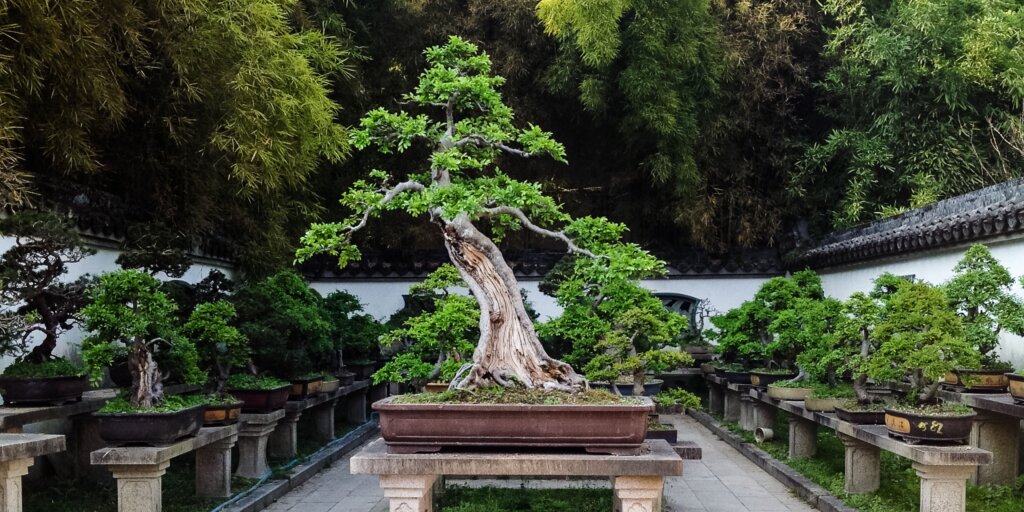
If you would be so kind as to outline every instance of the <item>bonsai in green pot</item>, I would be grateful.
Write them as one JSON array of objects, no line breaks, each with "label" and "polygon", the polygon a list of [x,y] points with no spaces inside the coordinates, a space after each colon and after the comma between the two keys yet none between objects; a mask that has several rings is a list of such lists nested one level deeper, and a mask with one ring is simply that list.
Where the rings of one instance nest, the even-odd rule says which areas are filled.
[{"label": "bonsai in green pot", "polygon": [[974,367],[980,363],[980,356],[971,344],[966,341],[964,328],[960,318],[949,306],[948,298],[942,289],[923,282],[903,282],[885,303],[881,320],[874,331],[880,347],[865,360],[866,375],[876,381],[898,381],[905,377],[909,379],[911,390],[902,401],[886,410],[886,423],[891,435],[917,441],[961,441],[969,435],[974,414],[970,409],[958,404],[940,404],[937,399],[937,393],[946,374],[956,367]]},{"label": "bonsai in green pot", "polygon": [[1024,302],[1012,292],[1013,279],[1007,269],[994,257],[985,245],[975,244],[969,248],[954,268],[954,276],[943,286],[951,305],[962,318],[966,339],[981,356],[980,366],[975,368],[955,368],[945,378],[946,383],[958,389],[966,389],[974,391],[1004,391],[1008,384],[1007,372],[1012,370],[1012,365],[998,358],[997,351],[1000,335],[1004,330],[1019,335],[1024,334]]},{"label": "bonsai in green pot", "polygon": [[473,297],[452,293],[451,288],[466,286],[457,270],[452,265],[443,265],[428,276],[424,282],[413,286],[410,291],[413,295],[429,295],[434,299],[430,310],[407,319],[402,326],[382,336],[380,344],[395,353],[394,357],[372,376],[374,384],[385,382],[407,383],[421,390],[430,382],[439,380],[447,384],[455,377],[458,371],[471,357],[475,341],[479,336],[479,307]]},{"label": "bonsai in green pot", "polygon": [[83,341],[82,354],[92,376],[98,379],[111,364],[118,347],[127,347],[132,383],[124,398],[110,403],[98,412],[100,436],[112,443],[166,443],[195,432],[202,424],[203,407],[190,401],[166,400],[162,382],[164,377],[154,357],[157,352],[168,352],[183,370],[183,380],[189,384],[202,384],[206,378],[197,365],[198,355],[194,345],[181,335],[174,321],[175,304],[161,291],[159,281],[144,272],[133,270],[122,270],[101,275],[90,295],[91,303],[80,311],[87,330],[92,333]]},{"label": "bonsai in green pot", "polygon": [[16,357],[16,361],[5,369],[0,381],[4,403],[8,405],[22,404],[59,403],[79,399],[89,385],[84,369],[53,355],[59,338],[63,333],[79,324],[78,310],[87,303],[88,276],[69,283],[62,281],[69,264],[80,262],[95,251],[85,246],[73,226],[52,211],[19,212],[0,220],[0,233],[13,239],[13,246],[0,257],[0,301],[4,312],[0,314],[0,355]]},{"label": "bonsai in green pot", "polygon": [[197,347],[200,368],[206,372],[208,385],[212,383],[211,395],[207,396],[204,423],[208,425],[234,423],[239,418],[242,402],[226,393],[226,386],[233,369],[243,367],[249,363],[250,351],[248,340],[230,323],[236,316],[234,307],[225,300],[198,304],[182,328],[183,334]]}]

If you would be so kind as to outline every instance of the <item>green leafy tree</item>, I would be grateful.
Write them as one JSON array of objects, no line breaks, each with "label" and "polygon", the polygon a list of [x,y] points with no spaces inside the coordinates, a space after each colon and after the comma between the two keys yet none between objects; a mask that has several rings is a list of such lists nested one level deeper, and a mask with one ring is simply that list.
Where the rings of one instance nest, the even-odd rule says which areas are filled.
[{"label": "green leafy tree", "polygon": [[[0,297],[4,310],[1,314],[3,327],[0,331],[0,353],[5,355],[24,356],[27,363],[43,363],[51,360],[60,335],[79,324],[78,312],[87,303],[88,276],[69,282],[61,281],[71,265],[96,252],[85,245],[76,230],[54,212],[44,211],[25,211],[0,219],[0,232],[12,239],[14,245],[0,257]],[[30,343],[41,334],[43,339],[28,353],[24,354]]]},{"label": "green leafy tree", "polygon": [[129,369],[133,378],[128,400],[133,407],[149,407],[162,402],[164,397],[162,383],[163,377],[153,354],[161,350],[169,350],[181,371],[183,380],[191,384],[201,384],[205,377],[197,365],[198,357],[195,346],[180,334],[173,315],[176,306],[160,289],[160,282],[144,272],[133,270],[121,270],[101,275],[96,285],[90,292],[91,303],[80,311],[87,330],[92,333],[83,341],[82,350],[83,357],[94,379],[100,378],[113,361],[120,345],[127,346]]},{"label": "green leafy tree", "polygon": [[437,379],[447,382],[455,378],[459,370],[469,361],[479,335],[479,306],[474,298],[452,292],[454,287],[466,287],[455,266],[446,264],[431,273],[424,282],[411,286],[410,293],[420,296],[426,295],[432,298],[432,309],[407,319],[400,328],[391,331],[380,338],[381,345],[394,351],[396,355],[373,375],[374,382],[399,382],[410,383],[420,388],[428,382]]},{"label": "green leafy tree", "polygon": [[824,12],[833,19],[823,57],[831,64],[820,84],[827,98],[819,105],[834,123],[826,138],[809,147],[801,163],[794,188],[798,196],[826,206],[833,226],[841,227],[892,214],[1020,175],[1024,160],[1021,113],[1024,102],[1024,56],[1020,51],[1024,37],[1019,29],[1024,9],[1017,0],[942,0],[871,2],[860,0],[828,0],[823,3]]},{"label": "green leafy tree", "polygon": [[879,342],[874,336],[874,330],[881,319],[883,305],[877,296],[858,292],[850,296],[842,305],[841,315],[833,336],[833,350],[821,357],[821,364],[839,368],[850,373],[853,379],[853,386],[858,402],[867,403],[872,400],[867,391],[868,377],[865,366],[870,356],[878,348]]},{"label": "green leafy tree", "polygon": [[182,327],[183,334],[196,346],[199,356],[199,364],[215,384],[215,393],[222,397],[233,368],[241,368],[250,363],[250,349],[249,342],[241,332],[229,323],[236,318],[235,308],[230,302],[220,300],[200,304],[193,310],[188,320]]},{"label": "green leafy tree", "polygon": [[335,291],[323,299],[324,316],[330,326],[330,337],[334,348],[331,365],[335,369],[340,369],[346,361],[352,363],[374,361],[379,352],[379,339],[387,328],[370,315],[361,313],[363,306],[355,296],[343,291]]},{"label": "green leafy tree", "polygon": [[1014,280],[1006,268],[994,257],[986,246],[976,243],[970,247],[954,268],[954,276],[945,284],[944,289],[954,309],[962,318],[967,342],[974,346],[981,356],[982,367],[988,369],[1010,369],[1010,364],[1000,361],[994,351],[999,345],[999,336],[1004,329],[1015,334],[1024,334],[1024,302],[1011,291]]},{"label": "green leafy tree", "polygon": [[284,378],[297,378],[319,369],[324,363],[333,348],[330,333],[331,326],[324,316],[321,296],[307,284],[301,276],[293,271],[284,271],[264,279],[248,283],[241,287],[231,298],[238,315],[238,329],[251,342],[253,362],[258,370]]},{"label": "green leafy tree", "polygon": [[497,89],[505,80],[492,74],[490,59],[473,45],[453,35],[447,44],[426,50],[428,66],[414,91],[404,96],[404,102],[440,116],[376,109],[366,114],[352,138],[355,147],[376,146],[383,153],[404,152],[421,143],[432,149],[426,168],[414,168],[404,180],[394,185],[388,172],[376,170],[348,190],[340,201],[354,213],[342,222],[313,225],[303,238],[304,247],[296,254],[300,261],[319,253],[334,255],[342,266],[360,255],[351,237],[384,211],[400,211],[427,218],[441,231],[448,254],[480,306],[480,338],[474,353],[472,369],[458,387],[519,384],[531,388],[578,390],[585,382],[569,365],[548,356],[538,339],[514,275],[494,241],[477,227],[477,223],[489,222],[492,236],[498,240],[510,231],[525,228],[530,232],[561,241],[572,252],[599,259],[599,255],[573,240],[607,224],[604,220],[572,221],[553,200],[543,195],[538,184],[514,180],[499,167],[502,156],[547,156],[564,161],[564,148],[536,125],[519,128],[513,124],[513,116]]},{"label": "green leafy tree", "polygon": [[873,331],[873,337],[878,340],[879,346],[864,362],[865,373],[877,382],[901,380],[904,376],[909,376],[912,389],[912,397],[918,403],[933,403],[945,375],[957,367],[978,367],[980,356],[964,338],[965,332],[961,319],[949,306],[949,299],[941,289],[927,283],[903,281],[887,300],[882,311],[882,318]]},{"label": "green leafy tree", "polygon": [[770,330],[776,334],[772,344],[767,347],[775,360],[791,361],[800,371],[796,379],[828,384],[834,386],[841,377],[840,370],[843,361],[832,358],[836,344],[835,332],[840,321],[843,302],[832,298],[825,297],[816,299],[801,298],[796,300],[791,308],[782,311],[771,325]]}]

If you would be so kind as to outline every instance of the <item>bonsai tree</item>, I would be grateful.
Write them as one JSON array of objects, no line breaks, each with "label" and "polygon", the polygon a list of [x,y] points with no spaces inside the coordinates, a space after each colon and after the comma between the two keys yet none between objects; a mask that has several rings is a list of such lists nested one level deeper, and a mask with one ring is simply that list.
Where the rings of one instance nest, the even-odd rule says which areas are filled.
[{"label": "bonsai tree", "polygon": [[[79,323],[78,312],[87,302],[87,290],[91,280],[86,276],[70,283],[61,280],[68,270],[68,265],[79,262],[96,251],[85,246],[75,229],[55,213],[47,211],[28,211],[15,214],[0,220],[0,232],[13,239],[13,246],[0,257],[0,297],[4,312],[0,314],[0,354],[22,358],[16,364],[23,367],[44,365],[52,361],[59,336]],[[29,344],[38,339],[38,344],[28,352]]]},{"label": "bonsai tree", "polygon": [[396,355],[373,375],[374,383],[389,382],[409,383],[420,388],[428,382],[439,378],[446,382],[452,380],[460,369],[469,359],[479,335],[479,306],[473,297],[451,293],[451,288],[466,286],[454,265],[443,265],[429,275],[424,282],[411,286],[410,293],[419,296],[429,295],[433,297],[433,307],[429,310],[406,320],[401,328],[395,329],[381,337],[381,345],[395,350]]},{"label": "bonsai tree", "polygon": [[257,369],[283,378],[296,379],[316,372],[320,362],[327,357],[333,347],[330,337],[330,325],[324,317],[321,296],[307,284],[303,278],[293,271],[284,271],[265,279],[243,285],[231,299],[238,313],[239,330],[251,343],[253,361]]},{"label": "bonsai tree", "polygon": [[942,289],[923,282],[903,281],[885,303],[881,313],[881,319],[872,334],[878,340],[879,346],[864,362],[865,374],[876,381],[895,381],[909,375],[912,391],[911,398],[918,404],[934,403],[943,377],[955,367],[972,367],[980,363],[979,355],[965,338],[965,331],[960,318],[949,306],[949,300]]},{"label": "bonsai tree", "polygon": [[1013,279],[1007,269],[994,257],[985,245],[975,244],[970,247],[954,268],[954,276],[946,283],[944,288],[952,307],[962,317],[967,342],[981,354],[981,368],[993,370],[1011,370],[1011,364],[1000,360],[994,351],[998,347],[1000,334],[1004,329],[1018,335],[1024,334],[1024,302],[1011,291]]},{"label": "bonsai tree", "polygon": [[[401,153],[420,143],[430,149],[429,160],[397,181],[381,169],[370,172],[367,180],[359,180],[342,196],[341,203],[353,212],[341,222],[314,224],[303,237],[303,246],[296,254],[300,262],[322,252],[337,257],[341,266],[361,256],[351,237],[384,211],[402,211],[428,220],[440,230],[448,256],[479,303],[480,333],[471,366],[455,387],[466,388],[494,385],[574,391],[585,388],[585,381],[570,365],[549,356],[541,345],[523,301],[518,281],[495,242],[510,230],[521,229],[562,242],[571,252],[594,258],[601,258],[581,241],[591,232],[609,224],[602,220],[572,221],[553,200],[543,195],[538,184],[516,181],[500,170],[500,158],[548,156],[564,163],[564,147],[535,125],[515,126],[511,109],[504,104],[498,89],[505,80],[492,74],[490,59],[473,45],[453,35],[447,44],[426,50],[427,67],[415,89],[402,102],[421,113],[375,109],[362,118],[359,129],[352,131],[352,144],[361,150],[374,144],[384,154]],[[481,224],[488,224],[493,239],[481,230]],[[412,166],[411,159],[405,159],[402,166]]]},{"label": "bonsai tree", "polygon": [[182,324],[187,322],[192,312],[199,304],[228,299],[230,294],[234,291],[235,283],[220,271],[216,269],[211,269],[205,278],[195,284],[176,279],[161,282],[161,290],[178,306],[177,315]]},{"label": "bonsai tree", "polygon": [[206,371],[210,381],[214,382],[214,391],[219,398],[224,395],[225,387],[233,368],[243,367],[249,363],[250,351],[248,340],[230,323],[236,316],[234,305],[224,300],[199,304],[193,311],[182,329],[183,333],[197,347],[200,367]]},{"label": "bonsai tree", "polygon": [[833,298],[812,299],[808,298],[797,298],[791,307],[781,312],[769,328],[775,333],[773,342],[766,348],[775,358],[792,361],[800,371],[794,381],[809,381],[830,386],[836,386],[842,361],[833,357],[837,341],[835,331],[840,320],[843,303]]},{"label": "bonsai tree", "polygon": [[90,293],[91,303],[80,311],[86,327],[92,334],[83,341],[82,354],[93,378],[99,378],[112,362],[119,346],[127,346],[129,367],[132,379],[128,400],[132,407],[140,408],[151,407],[162,402],[164,397],[162,382],[164,378],[154,357],[155,352],[167,350],[183,371],[182,379],[188,384],[203,384],[204,376],[197,366],[198,356],[194,345],[180,335],[174,320],[175,305],[160,289],[160,283],[147,273],[136,270],[122,270],[101,275],[97,284]]},{"label": "bonsai tree", "polygon": [[385,331],[385,327],[370,315],[361,313],[363,306],[355,296],[343,291],[334,291],[323,300],[323,312],[325,319],[329,324],[330,337],[333,347],[325,365],[335,371],[341,370],[347,360],[352,363],[368,362],[379,353],[379,338]]}]

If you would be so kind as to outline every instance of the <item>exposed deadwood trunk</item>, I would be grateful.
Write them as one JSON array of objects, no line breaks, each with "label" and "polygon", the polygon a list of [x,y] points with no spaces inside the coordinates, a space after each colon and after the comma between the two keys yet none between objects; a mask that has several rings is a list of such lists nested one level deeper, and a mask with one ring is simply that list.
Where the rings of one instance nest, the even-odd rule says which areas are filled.
[{"label": "exposed deadwood trunk", "polygon": [[533,327],[533,323],[525,309],[518,282],[497,246],[463,216],[451,221],[436,219],[441,228],[450,259],[470,288],[479,304],[481,337],[474,353],[472,370],[457,386],[463,389],[494,385],[510,386],[519,384],[529,388],[556,389],[575,392],[586,387],[586,381],[567,364],[552,358],[546,354]]},{"label": "exposed deadwood trunk", "polygon": [[130,400],[131,404],[136,407],[149,407],[162,400],[163,394],[160,371],[157,364],[147,346],[145,340],[139,339],[134,344],[129,355],[129,366],[132,377],[132,384]]}]

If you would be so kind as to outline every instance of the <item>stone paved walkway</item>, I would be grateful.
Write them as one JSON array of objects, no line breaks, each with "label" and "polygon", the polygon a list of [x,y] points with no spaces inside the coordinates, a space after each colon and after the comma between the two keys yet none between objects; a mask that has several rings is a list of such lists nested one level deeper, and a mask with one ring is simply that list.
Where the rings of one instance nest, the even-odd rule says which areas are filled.
[{"label": "stone paved walkway", "polygon": [[[677,425],[681,439],[696,441],[703,449],[703,460],[684,462],[684,476],[667,478],[665,492],[667,512],[755,512],[810,511],[814,509],[790,493],[788,489],[772,477],[758,468],[695,421],[687,416],[666,416],[661,417]],[[387,512],[388,508],[374,476],[350,475],[346,458],[315,477],[268,508],[268,512]],[[534,487],[548,487],[574,485],[607,486],[607,482],[593,481],[552,482],[546,481],[506,481],[480,480],[469,482],[448,482],[473,485],[506,485]]]}]

